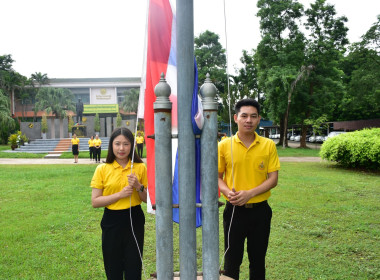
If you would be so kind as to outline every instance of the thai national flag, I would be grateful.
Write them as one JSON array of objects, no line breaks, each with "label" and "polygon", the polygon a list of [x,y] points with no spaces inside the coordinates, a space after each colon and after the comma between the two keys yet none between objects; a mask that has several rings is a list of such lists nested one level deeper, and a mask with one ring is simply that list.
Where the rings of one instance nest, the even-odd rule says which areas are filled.
[{"label": "thai national flag", "polygon": [[[154,115],[153,104],[156,98],[154,93],[154,89],[160,79],[160,74],[164,72],[167,83],[171,86],[171,92],[170,99],[172,103],[172,134],[178,134],[177,109],[177,81],[176,48],[176,23],[175,0],[171,1],[167,0],[150,0],[147,23],[146,38],[146,55],[144,59],[143,73],[139,100],[138,117],[144,119],[145,129],[145,137],[147,153],[148,185],[148,212],[153,213],[152,204],[155,204],[155,161],[154,140],[146,137],[154,134]],[[203,124],[203,113],[199,111],[201,104],[198,99],[197,92],[198,85],[197,76],[197,72],[195,72],[195,79],[192,112],[194,119],[194,123],[198,130],[193,132],[199,135]],[[197,167],[197,202],[200,202],[200,141],[198,138],[199,150],[197,157],[198,166]],[[173,186],[173,199],[174,203],[178,203],[178,185],[174,179]],[[177,141],[172,141],[173,155],[176,155],[177,147]],[[201,216],[200,208],[197,212],[197,226],[200,225]],[[176,214],[173,212],[175,221]],[[174,158],[172,162],[177,162]]]}]

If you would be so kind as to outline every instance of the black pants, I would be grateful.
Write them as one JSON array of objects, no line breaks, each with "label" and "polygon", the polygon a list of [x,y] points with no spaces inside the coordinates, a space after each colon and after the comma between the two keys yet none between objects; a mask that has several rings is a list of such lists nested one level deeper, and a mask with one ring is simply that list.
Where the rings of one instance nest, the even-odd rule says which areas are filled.
[{"label": "black pants", "polygon": [[[110,210],[106,208],[101,222],[102,234],[102,247],[105,271],[107,278],[111,280],[126,279],[137,280],[141,279],[142,264],[136,242],[133,236],[130,219],[130,209],[122,210]],[[133,228],[142,257],[144,240],[144,229],[145,219],[144,214],[140,206],[136,206],[131,209]]]},{"label": "black pants", "polygon": [[143,156],[143,148],[144,144],[142,142],[141,144],[137,144],[137,149],[139,157],[142,158]]},{"label": "black pants", "polygon": [[[265,279],[265,258],[269,239],[272,210],[266,201],[258,204],[251,208],[246,208],[243,206],[235,206],[235,209],[229,236],[229,248],[225,256],[225,263],[224,265],[225,275],[237,280],[239,279],[240,266],[243,259],[245,238],[247,241],[247,249],[249,261],[249,270],[250,280]],[[225,243],[225,250],[228,246],[228,232],[233,209],[233,205],[228,202],[226,205],[223,215],[223,220]]]},{"label": "black pants", "polygon": [[95,155],[94,151],[95,147],[89,147],[89,152],[91,161],[93,159],[95,159]]},{"label": "black pants", "polygon": [[98,148],[94,147],[94,157],[97,162],[100,162],[101,152],[101,147]]}]

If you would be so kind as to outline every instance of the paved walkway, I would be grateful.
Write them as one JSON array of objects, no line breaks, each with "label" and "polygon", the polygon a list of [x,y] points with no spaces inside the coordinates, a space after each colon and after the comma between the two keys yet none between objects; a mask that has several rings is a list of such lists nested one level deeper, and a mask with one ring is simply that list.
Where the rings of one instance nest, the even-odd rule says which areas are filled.
[{"label": "paved walkway", "polygon": [[[39,159],[33,159],[27,158],[29,159],[15,158],[0,158],[0,164],[27,164],[25,165],[34,164],[73,164],[74,166],[74,159],[47,159],[43,158]],[[322,160],[321,158],[317,157],[280,157],[280,162],[321,162]],[[96,163],[87,159],[82,159],[80,157],[77,164],[93,164],[95,165]],[[144,162],[146,162],[146,159],[144,158]]]}]

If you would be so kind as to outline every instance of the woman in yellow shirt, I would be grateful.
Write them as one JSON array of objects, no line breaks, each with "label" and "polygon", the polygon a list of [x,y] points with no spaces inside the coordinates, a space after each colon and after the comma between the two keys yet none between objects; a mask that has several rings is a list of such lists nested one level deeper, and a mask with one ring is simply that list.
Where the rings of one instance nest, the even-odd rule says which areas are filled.
[{"label": "woman in yellow shirt", "polygon": [[101,142],[102,144],[101,138],[100,140],[98,133],[95,137],[94,141],[93,139],[94,147],[94,154],[96,163],[100,163],[101,151]]},{"label": "woman in yellow shirt", "polygon": [[101,207],[105,207],[103,217],[101,222],[102,234],[102,246],[104,265],[107,279],[126,279],[141,279],[142,262],[140,256],[142,257],[144,240],[144,231],[145,217],[140,205],[142,201],[146,202],[147,198],[146,185],[147,187],[147,170],[145,165],[137,153],[134,153],[133,166],[131,161],[133,152],[134,142],[134,137],[130,130],[126,128],[117,128],[113,132],[110,138],[106,163],[99,165],[96,169],[91,182],[92,192],[92,206],[96,208]]},{"label": "woman in yellow shirt", "polygon": [[139,157],[142,158],[143,156],[144,139],[144,137],[140,135],[142,134],[139,131],[138,134],[136,138],[137,149]]},{"label": "woman in yellow shirt", "polygon": [[92,137],[88,140],[89,150],[90,158],[91,162],[94,158],[95,160],[94,141],[94,136],[90,136]]},{"label": "woman in yellow shirt", "polygon": [[79,137],[78,139],[76,135],[74,132],[73,137],[71,140],[72,148],[72,152],[74,156],[74,163],[78,163],[79,147],[79,141],[80,143]]}]

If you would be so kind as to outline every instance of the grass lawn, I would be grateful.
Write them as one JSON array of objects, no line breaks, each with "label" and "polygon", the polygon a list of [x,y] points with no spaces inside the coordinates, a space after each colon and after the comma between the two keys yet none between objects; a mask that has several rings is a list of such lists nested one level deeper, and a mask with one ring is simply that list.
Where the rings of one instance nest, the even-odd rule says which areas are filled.
[{"label": "grass lawn", "polygon": [[[281,157],[319,157],[319,149],[301,148],[287,148],[283,149],[282,147],[277,146],[278,154]],[[6,150],[10,150],[10,145],[0,145],[0,158],[42,158],[47,154],[42,154],[20,153],[13,153],[3,152]],[[89,151],[80,151],[79,158],[89,158]],[[61,158],[73,158],[72,152],[65,152],[61,154]],[[103,149],[101,155],[104,159],[107,155],[107,149]],[[144,144],[143,156],[145,159],[146,155],[146,147]]]},{"label": "grass lawn", "polygon": [[[283,279],[379,279],[380,225],[379,203],[380,197],[380,182],[378,174],[359,172],[337,168],[335,164],[319,163],[282,163],[278,187],[273,190],[270,201],[273,211],[272,229],[267,258],[267,278],[272,280]],[[89,184],[96,165],[1,165],[0,180],[0,271],[1,279],[105,279],[102,259],[100,222],[103,210],[92,208],[90,202],[91,191]],[[144,264],[147,278],[155,270],[155,216],[147,213],[145,229]],[[178,225],[174,224],[174,269],[179,271]],[[198,270],[202,270],[201,249],[201,227],[197,232]],[[248,279],[248,263],[246,255],[241,269],[241,279]],[[223,254],[223,245],[222,224],[220,221],[220,259]],[[218,217],[222,219],[223,206]]]}]

